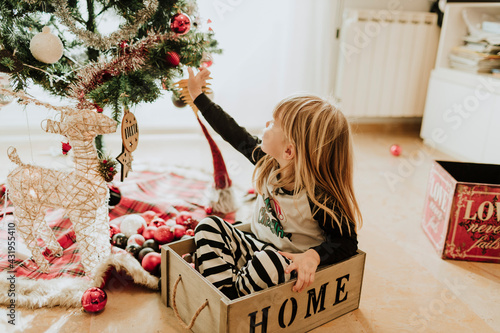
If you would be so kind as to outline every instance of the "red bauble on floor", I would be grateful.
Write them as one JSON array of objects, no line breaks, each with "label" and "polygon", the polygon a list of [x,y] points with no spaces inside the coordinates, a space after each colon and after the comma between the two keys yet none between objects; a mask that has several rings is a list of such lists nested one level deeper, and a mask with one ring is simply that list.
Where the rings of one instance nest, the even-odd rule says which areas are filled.
[{"label": "red bauble on floor", "polygon": [[142,266],[145,270],[154,275],[159,275],[160,271],[161,258],[161,254],[156,252],[150,252],[145,255],[142,260]]},{"label": "red bauble on floor", "polygon": [[174,240],[174,234],[171,230],[171,227],[167,226],[162,226],[158,227],[154,234],[154,239],[160,244],[165,244],[170,242]]},{"label": "red bauble on floor", "polygon": [[84,292],[82,296],[81,303],[85,311],[92,313],[98,312],[104,309],[107,302],[107,295],[105,291],[99,288],[95,287],[91,287]]}]

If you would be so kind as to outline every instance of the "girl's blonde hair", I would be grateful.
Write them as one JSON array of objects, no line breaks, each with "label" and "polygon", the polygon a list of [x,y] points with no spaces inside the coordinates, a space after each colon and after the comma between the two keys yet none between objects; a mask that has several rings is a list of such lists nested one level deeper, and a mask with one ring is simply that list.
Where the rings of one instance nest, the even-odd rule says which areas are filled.
[{"label": "girl's blonde hair", "polygon": [[[273,112],[273,118],[279,121],[286,138],[295,148],[295,157],[292,162],[280,170],[278,163],[273,157],[266,155],[257,162],[253,177],[256,189],[260,194],[267,178],[277,179],[272,185],[276,188],[294,184],[294,193],[305,190],[309,198],[315,205],[328,213],[342,230],[341,217],[334,214],[333,205],[337,205],[340,212],[355,224],[356,231],[362,224],[362,217],[354,194],[353,183],[353,164],[350,126],[342,112],[328,102],[316,96],[310,95],[295,95],[284,99],[275,108]],[[286,168],[291,168],[291,172],[284,172]],[[283,178],[282,174],[289,175]],[[281,177],[277,178],[278,173]]]}]

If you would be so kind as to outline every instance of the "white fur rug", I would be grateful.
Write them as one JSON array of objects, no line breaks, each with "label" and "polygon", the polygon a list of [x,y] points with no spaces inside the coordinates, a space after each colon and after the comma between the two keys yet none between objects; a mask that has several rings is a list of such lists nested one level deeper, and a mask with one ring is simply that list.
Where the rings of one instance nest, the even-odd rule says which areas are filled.
[{"label": "white fur rug", "polygon": [[[99,264],[96,269],[95,278],[92,280],[80,277],[71,278],[67,277],[53,279],[49,280],[37,279],[29,279],[25,277],[16,277],[15,282],[15,297],[16,307],[34,308],[59,306],[66,307],[80,307],[82,294],[90,287],[101,287],[106,280],[109,273],[110,268],[114,268],[117,273],[129,275],[134,283],[141,285],[154,290],[158,290],[158,286],[159,278],[152,275],[145,271],[136,259],[127,253],[110,254],[107,260]],[[5,271],[0,273],[0,305],[8,305],[11,301],[8,291],[10,286],[9,279],[10,275]]]}]

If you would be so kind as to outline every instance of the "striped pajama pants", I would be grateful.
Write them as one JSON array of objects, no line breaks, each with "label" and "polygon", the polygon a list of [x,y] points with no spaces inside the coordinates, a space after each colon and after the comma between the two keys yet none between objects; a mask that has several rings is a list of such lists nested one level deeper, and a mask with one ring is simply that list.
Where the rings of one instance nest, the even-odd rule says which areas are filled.
[{"label": "striped pajama pants", "polygon": [[250,235],[244,233],[217,216],[211,216],[201,220],[195,230],[196,256],[199,271],[210,282],[230,298],[245,295],[288,281],[295,276],[295,272],[286,274],[285,269],[290,264],[290,260],[279,254],[275,248],[258,240]]}]

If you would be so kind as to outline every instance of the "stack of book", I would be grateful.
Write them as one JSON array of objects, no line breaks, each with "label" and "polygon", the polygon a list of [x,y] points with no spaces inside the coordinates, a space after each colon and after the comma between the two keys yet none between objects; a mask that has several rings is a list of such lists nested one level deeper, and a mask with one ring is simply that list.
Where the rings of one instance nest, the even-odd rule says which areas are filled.
[{"label": "stack of book", "polygon": [[500,68],[500,22],[488,21],[481,22],[481,28],[474,31],[469,30],[470,34],[464,37],[464,45],[453,47],[449,55],[450,67],[461,70],[476,73],[496,73]]}]

